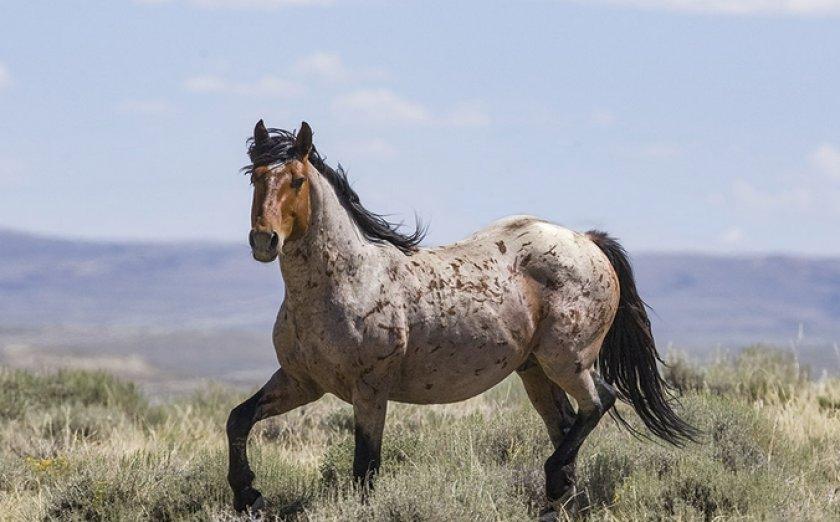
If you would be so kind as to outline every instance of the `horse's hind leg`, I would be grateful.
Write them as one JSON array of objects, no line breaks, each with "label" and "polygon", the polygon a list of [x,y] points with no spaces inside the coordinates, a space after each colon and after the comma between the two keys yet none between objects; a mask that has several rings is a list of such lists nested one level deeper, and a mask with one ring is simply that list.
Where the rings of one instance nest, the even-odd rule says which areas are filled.
[{"label": "horse's hind leg", "polygon": [[269,417],[281,414],[318,399],[323,394],[312,386],[295,380],[280,368],[258,392],[232,410],[227,422],[227,432],[229,444],[229,464],[228,481],[234,493],[234,506],[237,511],[243,511],[248,508],[259,509],[263,501],[260,492],[252,487],[254,476],[248,462],[246,449],[248,436],[255,423]]},{"label": "horse's hind leg", "polygon": [[554,448],[558,448],[565,435],[574,422],[575,413],[565,392],[547,377],[538,363],[533,359],[529,359],[524,365],[517,370],[530,401],[543,420]]},{"label": "horse's hind leg", "polygon": [[581,445],[603,416],[615,402],[616,394],[612,386],[607,383],[591,367],[577,371],[562,371],[562,367],[543,364],[543,369],[548,377],[575,399],[578,405],[578,411],[571,426],[545,464],[546,482],[546,493],[548,500],[554,504],[568,500],[575,491],[574,463]]}]

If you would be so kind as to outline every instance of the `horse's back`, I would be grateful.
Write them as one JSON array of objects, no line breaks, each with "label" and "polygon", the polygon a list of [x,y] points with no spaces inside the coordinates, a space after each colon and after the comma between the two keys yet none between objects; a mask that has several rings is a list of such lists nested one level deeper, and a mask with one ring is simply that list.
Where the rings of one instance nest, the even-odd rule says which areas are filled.
[{"label": "horse's back", "polygon": [[535,284],[537,289],[554,300],[561,299],[571,301],[583,300],[587,297],[608,301],[618,299],[618,281],[610,262],[596,244],[584,233],[577,232],[537,217],[526,215],[515,215],[498,220],[463,240],[452,244],[421,251],[419,258],[431,265],[465,265],[472,268],[478,273],[492,273],[501,274],[506,278],[519,279],[524,278]]},{"label": "horse's back", "polygon": [[540,294],[541,331],[536,332],[537,337],[543,336],[546,343],[554,343],[561,339],[564,343],[577,347],[587,346],[603,336],[611,324],[617,309],[620,289],[617,276],[608,258],[586,233],[581,233],[532,216],[512,216],[495,222],[469,239],[475,242],[495,245],[500,260],[508,266],[508,271],[519,275],[524,282]]},{"label": "horse's back", "polygon": [[445,255],[448,251],[462,253],[471,253],[478,257],[490,255],[497,259],[508,261],[516,272],[547,276],[546,270],[573,279],[583,279],[613,272],[608,259],[587,235],[537,217],[528,215],[515,215],[500,219],[462,241],[434,249],[440,254]]}]

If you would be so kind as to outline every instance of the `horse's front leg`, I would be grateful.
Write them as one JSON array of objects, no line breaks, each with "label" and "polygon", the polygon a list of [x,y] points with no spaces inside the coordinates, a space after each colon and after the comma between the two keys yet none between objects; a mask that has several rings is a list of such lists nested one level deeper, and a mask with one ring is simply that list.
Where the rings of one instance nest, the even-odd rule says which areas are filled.
[{"label": "horse's front leg", "polygon": [[293,378],[281,368],[270,379],[258,392],[232,410],[227,422],[227,431],[229,446],[229,462],[228,481],[234,493],[234,508],[240,512],[249,508],[260,509],[264,504],[260,492],[251,486],[255,476],[249,465],[247,455],[247,438],[254,424],[266,418],[284,413],[318,399],[323,393],[311,384],[301,382]]},{"label": "horse's front leg", "polygon": [[367,489],[371,488],[373,479],[379,468],[381,461],[382,438],[387,410],[389,384],[387,378],[374,379],[368,374],[354,387],[353,400],[355,427],[355,448],[353,468],[353,473],[356,483]]}]

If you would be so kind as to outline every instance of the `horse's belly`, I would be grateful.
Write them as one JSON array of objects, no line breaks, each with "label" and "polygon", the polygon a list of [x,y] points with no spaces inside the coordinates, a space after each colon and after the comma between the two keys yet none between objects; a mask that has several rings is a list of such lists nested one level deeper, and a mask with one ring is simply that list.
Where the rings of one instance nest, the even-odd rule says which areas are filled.
[{"label": "horse's belly", "polygon": [[497,384],[524,363],[528,356],[527,344],[509,338],[502,340],[488,336],[468,340],[456,337],[433,343],[409,344],[401,368],[399,379],[392,387],[391,398],[397,401],[422,404],[458,402],[477,395]]},{"label": "horse's belly", "polygon": [[414,404],[440,404],[457,402],[465,400],[480,394],[498,384],[511,373],[511,369],[505,370],[490,368],[482,376],[472,376],[461,374],[449,374],[442,372],[437,375],[426,375],[414,381],[404,382],[395,388],[390,395],[390,400]]},{"label": "horse's belly", "polygon": [[466,268],[461,267],[461,289],[457,284],[441,287],[440,282],[432,293],[424,295],[409,309],[407,317],[408,332],[406,349],[398,381],[392,388],[391,396],[395,400],[414,403],[443,403],[464,400],[483,392],[501,381],[525,362],[531,350],[536,326],[536,307],[523,283],[510,279],[483,279],[477,275],[468,280]]}]

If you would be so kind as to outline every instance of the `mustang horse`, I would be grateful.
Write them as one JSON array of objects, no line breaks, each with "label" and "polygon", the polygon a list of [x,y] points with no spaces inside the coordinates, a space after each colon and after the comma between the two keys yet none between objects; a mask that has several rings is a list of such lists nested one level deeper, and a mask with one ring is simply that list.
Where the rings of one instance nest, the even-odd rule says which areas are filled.
[{"label": "mustang horse", "polygon": [[[669,391],[657,368],[658,357],[644,303],[638,295],[627,255],[616,240],[601,232],[577,233],[532,216],[516,216],[503,219],[457,243],[433,248],[419,248],[424,232],[419,226],[410,234],[363,207],[341,167],[330,168],[312,145],[312,129],[304,121],[297,133],[266,128],[261,119],[247,145],[251,164],[245,168],[254,186],[249,241],[254,259],[267,263],[279,259],[286,295],[274,325],[273,340],[280,368],[258,392],[231,411],[227,424],[229,444],[229,480],[237,511],[262,508],[265,500],[254,487],[246,452],[247,437],[254,424],[332,394],[353,405],[355,426],[354,478],[367,486],[378,469],[388,400],[419,404],[449,403],[474,397],[517,371],[532,404],[545,423],[555,449],[544,465],[549,510],[575,497],[575,459],[583,441],[618,398],[630,404],[652,434],[675,445],[694,438],[696,430],[676,415],[669,403]],[[576,412],[567,396],[575,399]]]}]

